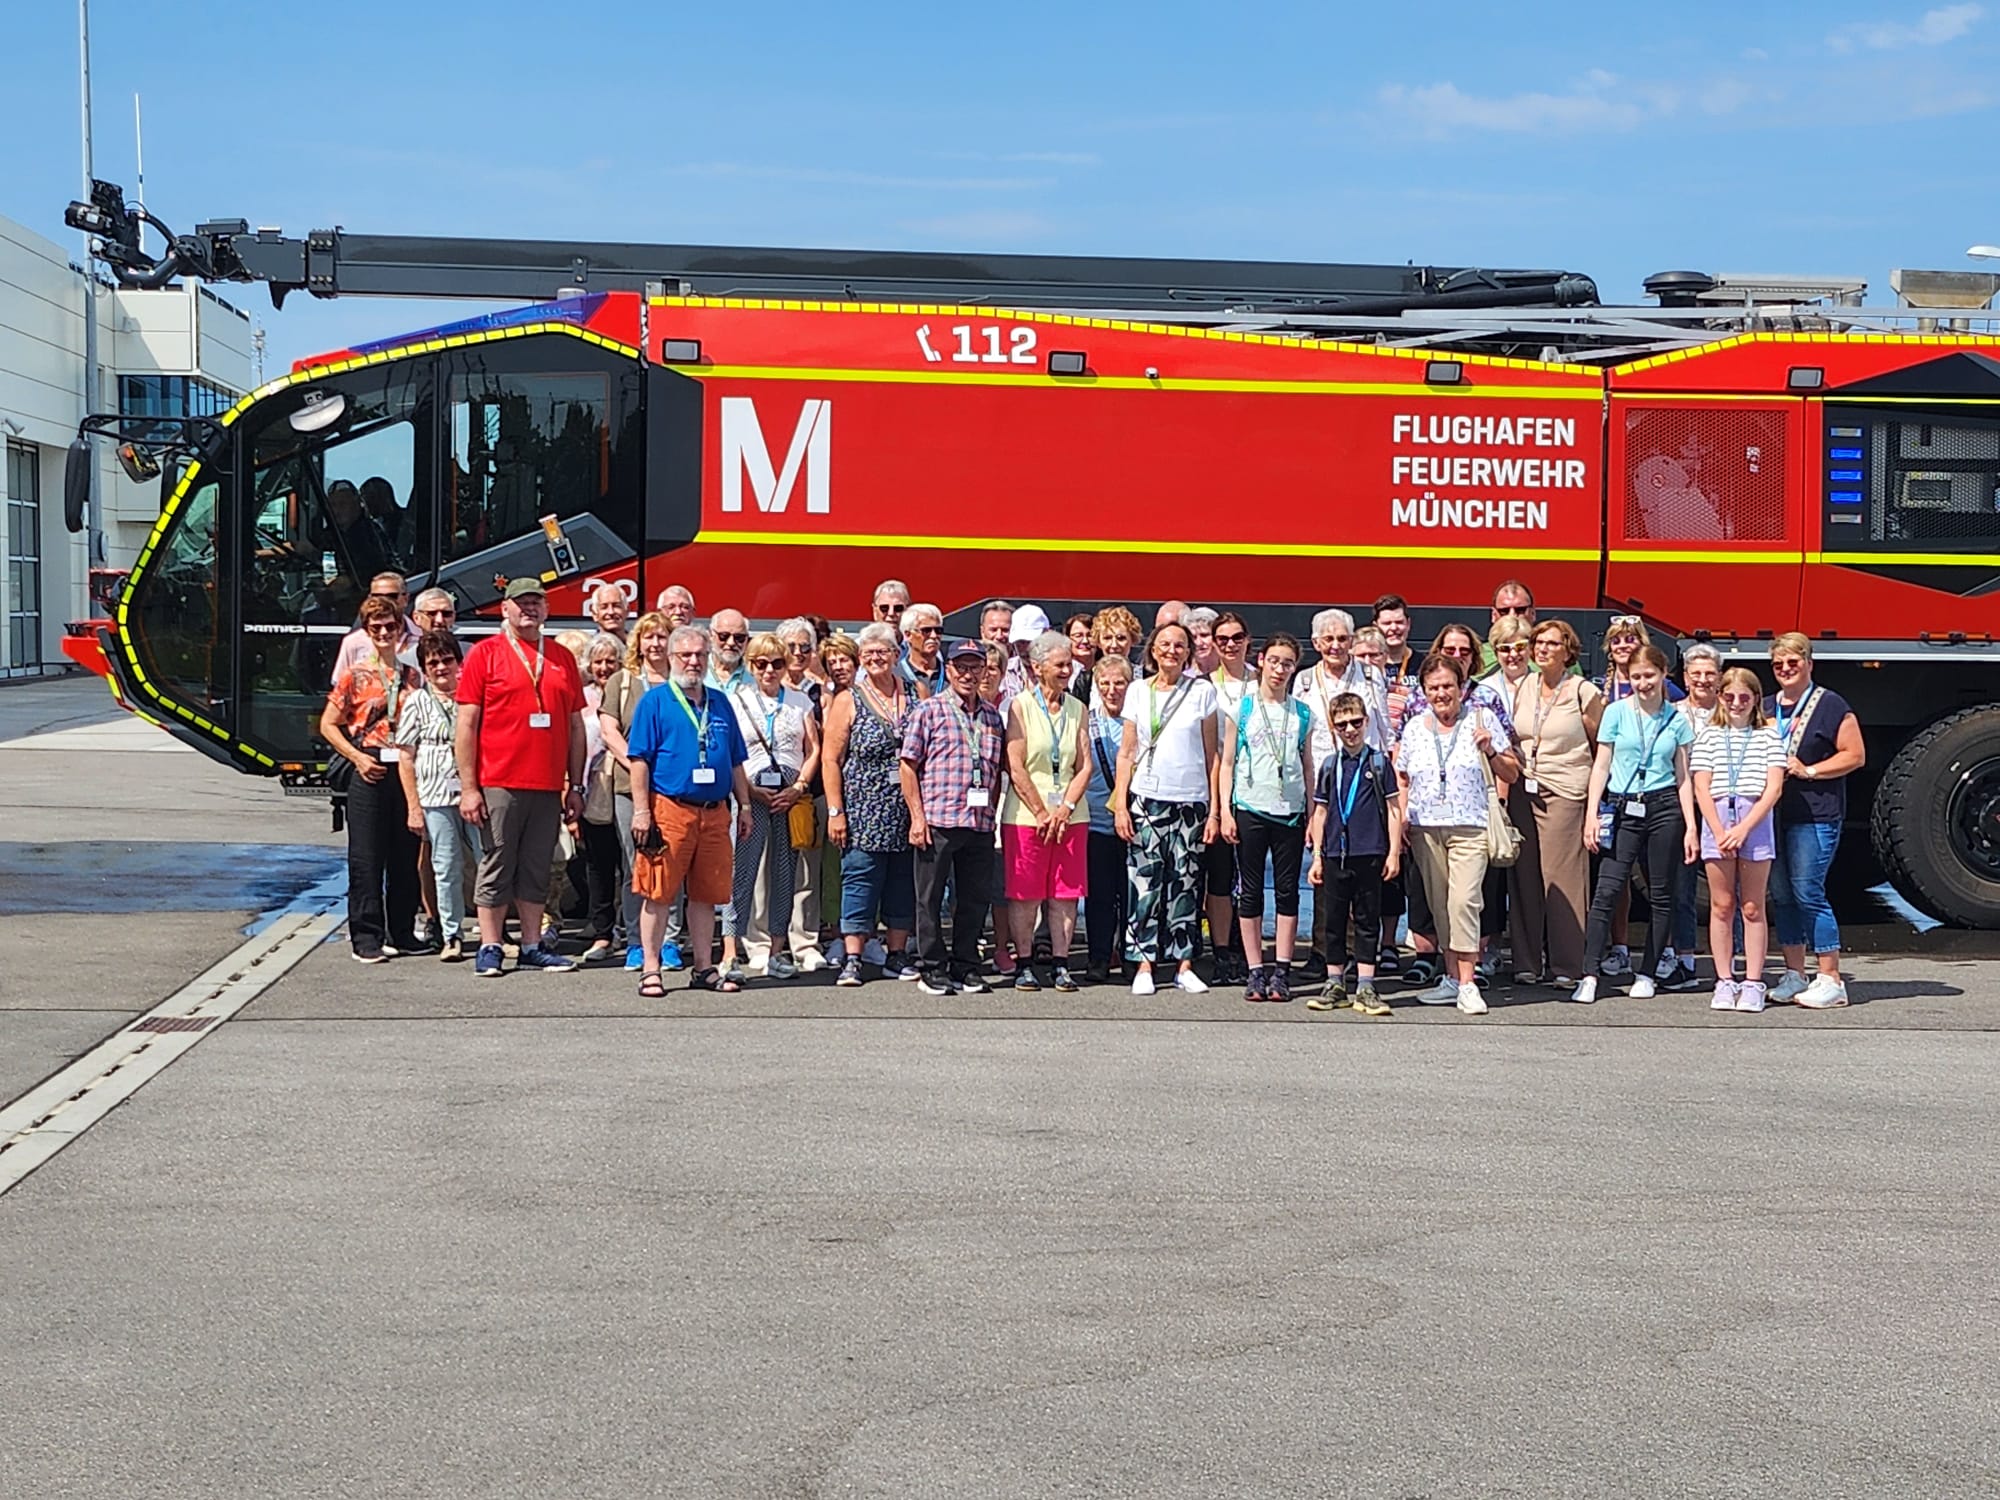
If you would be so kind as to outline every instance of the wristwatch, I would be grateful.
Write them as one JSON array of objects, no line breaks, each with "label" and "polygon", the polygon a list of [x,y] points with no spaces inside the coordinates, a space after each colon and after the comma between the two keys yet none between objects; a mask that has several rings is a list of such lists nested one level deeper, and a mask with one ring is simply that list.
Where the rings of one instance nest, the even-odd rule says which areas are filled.
[{"label": "wristwatch", "polygon": [[844,816],[844,809],[840,807],[829,805],[827,812],[829,817],[837,817]]},{"label": "wristwatch", "polygon": [[1809,779],[1817,779],[1818,775],[1818,768],[1816,764],[1804,764],[1802,768],[1804,776]]}]

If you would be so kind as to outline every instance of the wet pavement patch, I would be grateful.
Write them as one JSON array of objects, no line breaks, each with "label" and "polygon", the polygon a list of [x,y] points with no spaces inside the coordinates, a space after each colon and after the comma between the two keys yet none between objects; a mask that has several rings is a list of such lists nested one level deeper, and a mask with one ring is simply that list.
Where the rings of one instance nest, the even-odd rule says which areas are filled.
[{"label": "wet pavement patch", "polygon": [[0,916],[46,913],[116,914],[155,911],[256,911],[282,907],[304,890],[340,872],[346,863],[342,849],[310,845],[112,841],[101,840],[52,843],[0,842]]}]

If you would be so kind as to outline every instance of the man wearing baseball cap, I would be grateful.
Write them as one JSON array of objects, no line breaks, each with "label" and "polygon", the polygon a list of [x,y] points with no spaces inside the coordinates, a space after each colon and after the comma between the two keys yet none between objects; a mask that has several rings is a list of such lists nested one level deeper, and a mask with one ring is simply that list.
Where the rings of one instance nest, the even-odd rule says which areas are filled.
[{"label": "man wearing baseball cap", "polygon": [[548,612],[543,584],[537,577],[510,580],[503,593],[503,632],[476,643],[466,655],[458,681],[455,749],[461,782],[460,814],[483,829],[483,849],[474,893],[481,936],[474,976],[498,977],[502,971],[504,922],[510,904],[518,914],[523,938],[517,968],[568,971],[576,965],[542,944],[542,924],[554,853],[564,813],[580,818],[587,741],[581,714],[586,705],[576,661],[568,649],[546,650],[541,628]]},{"label": "man wearing baseball cap", "polygon": [[[959,641],[945,654],[946,690],[920,702],[904,718],[899,772],[903,795],[911,817],[909,841],[915,853],[916,927],[921,985],[927,994],[986,993],[990,989],[979,977],[978,943],[993,898],[996,864],[993,836],[1001,791],[1004,723],[998,711],[979,694],[988,659],[980,641]],[[948,959],[942,935],[943,901],[948,880],[955,889],[952,950]]]}]

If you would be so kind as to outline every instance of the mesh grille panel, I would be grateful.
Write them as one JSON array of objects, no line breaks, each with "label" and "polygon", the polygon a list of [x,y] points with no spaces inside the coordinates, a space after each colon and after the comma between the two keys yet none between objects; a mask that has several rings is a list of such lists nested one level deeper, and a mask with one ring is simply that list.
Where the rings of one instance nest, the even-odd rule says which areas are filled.
[{"label": "mesh grille panel", "polygon": [[1625,414],[1625,466],[1624,536],[1630,540],[1713,541],[1782,541],[1785,531],[1786,411],[1723,409],[1630,410]]},{"label": "mesh grille panel", "polygon": [[1882,542],[1989,541],[2000,539],[2000,423],[1935,422],[1920,416],[1868,419],[1869,484],[1866,498],[1867,538]]}]

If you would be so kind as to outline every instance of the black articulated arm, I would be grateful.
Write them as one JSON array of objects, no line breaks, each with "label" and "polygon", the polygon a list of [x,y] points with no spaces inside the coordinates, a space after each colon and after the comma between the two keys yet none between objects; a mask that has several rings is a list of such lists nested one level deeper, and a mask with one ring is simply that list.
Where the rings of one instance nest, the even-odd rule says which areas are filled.
[{"label": "black articulated arm", "polygon": [[[97,182],[89,203],[72,203],[66,221],[99,238],[99,254],[123,285],[158,286],[176,278],[265,283],[277,305],[297,289],[319,297],[354,296],[544,300],[569,292],[665,290],[668,294],[807,297],[824,300],[919,301],[1029,308],[1176,309],[1195,316],[1337,306],[1359,298],[1382,305],[1417,306],[1475,285],[1483,305],[1573,305],[1596,294],[1587,278],[1559,271],[1501,271],[1402,265],[761,248],[356,234],[335,228],[298,238],[236,220],[203,222],[191,235],[175,235],[143,209],[128,208],[117,185]],[[168,239],[166,251],[153,257],[140,244],[147,223]]]}]

